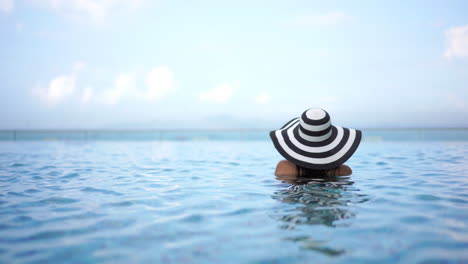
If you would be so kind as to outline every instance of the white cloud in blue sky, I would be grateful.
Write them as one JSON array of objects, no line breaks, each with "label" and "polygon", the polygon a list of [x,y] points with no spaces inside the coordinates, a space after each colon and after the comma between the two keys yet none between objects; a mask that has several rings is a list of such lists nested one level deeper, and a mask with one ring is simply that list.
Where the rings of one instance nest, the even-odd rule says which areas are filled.
[{"label": "white cloud in blue sky", "polygon": [[[169,68],[164,66],[160,66],[150,69],[147,73],[140,76],[133,72],[121,73],[117,74],[113,79],[103,80],[104,88],[97,90],[92,87],[97,87],[97,84],[90,83],[86,86],[81,87],[78,83],[82,84],[84,78],[80,73],[84,68],[86,64],[83,62],[76,62],[73,67],[73,71],[69,73],[65,73],[54,77],[49,81],[47,86],[44,86],[40,83],[33,87],[32,94],[42,101],[45,104],[52,107],[58,104],[70,103],[70,102],[86,104],[91,103],[109,105],[115,105],[123,101],[130,99],[136,101],[148,101],[152,102],[160,100],[174,89],[174,85],[173,74]],[[140,78],[145,80],[145,85],[139,87],[137,84]],[[88,69],[93,69],[88,65]]]},{"label": "white cloud in blue sky", "polygon": [[132,128],[132,124],[155,124],[172,120],[184,121],[213,120],[221,116],[226,120],[264,120],[278,126],[310,107],[321,107],[329,111],[337,123],[354,127],[467,126],[468,76],[468,18],[464,12],[468,7],[466,1],[413,1],[406,3],[367,1],[360,2],[338,1],[239,1],[231,2],[208,0],[199,1],[51,0],[0,0],[0,115],[0,128],[91,128],[119,127]]},{"label": "white cloud in blue sky", "polygon": [[124,74],[119,74],[116,78],[114,83],[114,87],[108,89],[104,91],[99,99],[103,103],[112,105],[117,104],[122,100],[124,96],[127,97],[135,93],[137,88],[136,83],[135,77],[131,74],[127,73],[122,73]]},{"label": "white cloud in blue sky", "polygon": [[101,22],[109,16],[111,16],[113,12],[123,9],[137,9],[141,7],[143,3],[143,0],[29,0],[37,6],[49,10],[66,18],[81,22],[89,21],[94,22]]},{"label": "white cloud in blue sky", "polygon": [[264,91],[261,91],[255,98],[255,102],[258,104],[268,104],[270,102],[271,98],[270,94],[268,92]]},{"label": "white cloud in blue sky", "polygon": [[156,100],[161,98],[170,92],[174,89],[174,79],[172,71],[168,67],[160,66],[161,67],[156,67],[152,69],[147,75],[146,83],[148,87],[146,94],[146,98],[150,100]]},{"label": "white cloud in blue sky", "polygon": [[456,27],[451,28],[446,31],[447,45],[446,50],[444,55],[448,58],[468,58],[468,23],[467,25]]},{"label": "white cloud in blue sky", "polygon": [[201,102],[214,103],[215,103],[219,104],[228,102],[229,99],[233,96],[234,90],[233,86],[229,84],[225,83],[223,83],[214,87],[213,89],[206,91],[201,92],[199,98]]},{"label": "white cloud in blue sky", "polygon": [[13,11],[14,7],[14,1],[12,0],[0,0],[0,12],[3,12],[8,13],[12,11]]},{"label": "white cloud in blue sky", "polygon": [[73,68],[72,72],[66,74],[62,74],[51,79],[45,87],[40,83],[35,86],[32,91],[32,94],[36,96],[46,104],[50,106],[65,102],[67,100],[75,93],[76,87],[76,79],[79,72],[84,66],[82,63],[76,63]]}]

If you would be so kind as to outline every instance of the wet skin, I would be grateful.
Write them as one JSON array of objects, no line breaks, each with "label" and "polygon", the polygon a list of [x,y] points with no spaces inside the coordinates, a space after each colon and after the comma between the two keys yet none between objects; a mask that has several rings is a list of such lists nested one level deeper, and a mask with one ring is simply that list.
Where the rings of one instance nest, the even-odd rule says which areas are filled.
[{"label": "wet skin", "polygon": [[[298,176],[298,171],[296,165],[291,162],[286,160],[283,160],[278,163],[275,171],[275,175],[278,176]],[[349,166],[343,164],[338,167],[333,169],[327,170],[326,171],[327,176],[347,176],[353,173]]]}]

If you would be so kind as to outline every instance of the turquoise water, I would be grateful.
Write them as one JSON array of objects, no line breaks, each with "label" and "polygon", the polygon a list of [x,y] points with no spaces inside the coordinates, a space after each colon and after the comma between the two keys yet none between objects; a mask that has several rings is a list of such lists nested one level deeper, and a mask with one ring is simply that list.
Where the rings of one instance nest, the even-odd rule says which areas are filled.
[{"label": "turquoise water", "polygon": [[231,140],[227,141],[4,141],[0,142],[0,263],[7,263],[323,263],[468,263],[468,141],[364,141],[356,153],[347,163],[355,170],[352,176],[329,179],[276,179],[273,173],[276,164],[281,158],[269,141]]},{"label": "turquoise water", "polygon": [[[49,141],[58,140],[87,140],[91,141],[98,140],[126,141],[127,140],[149,141],[162,140],[174,140],[178,141],[195,140],[199,141],[204,140],[270,140],[269,135],[269,130],[250,130],[223,130],[219,131],[213,130],[0,130],[0,140],[45,140]],[[468,129],[458,128],[460,129],[363,129],[364,140],[369,141],[413,141],[417,140],[430,141],[460,141],[458,140],[468,141]]]}]

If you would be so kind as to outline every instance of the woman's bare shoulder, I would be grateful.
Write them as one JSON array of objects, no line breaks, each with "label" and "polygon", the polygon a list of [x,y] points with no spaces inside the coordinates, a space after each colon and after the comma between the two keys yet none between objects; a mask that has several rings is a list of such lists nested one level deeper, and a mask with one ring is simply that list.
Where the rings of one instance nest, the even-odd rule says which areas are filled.
[{"label": "woman's bare shoulder", "polygon": [[[276,177],[277,176],[297,176],[298,172],[297,167],[294,163],[286,160],[282,160],[277,164],[275,172]],[[329,170],[324,171],[329,176],[347,176],[352,174],[352,169],[348,166],[344,164]]]}]

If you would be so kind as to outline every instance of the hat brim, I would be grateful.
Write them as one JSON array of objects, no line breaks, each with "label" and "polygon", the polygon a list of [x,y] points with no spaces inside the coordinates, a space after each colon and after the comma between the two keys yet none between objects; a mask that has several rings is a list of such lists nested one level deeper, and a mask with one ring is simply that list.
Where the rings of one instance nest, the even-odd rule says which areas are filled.
[{"label": "hat brim", "polygon": [[357,149],[361,141],[362,133],[360,130],[335,126],[331,127],[332,132],[329,138],[320,142],[312,142],[305,140],[299,136],[299,118],[294,118],[278,130],[271,131],[270,135],[275,147],[282,156],[293,163],[302,167],[319,170],[331,169],[339,166],[349,159]]}]

